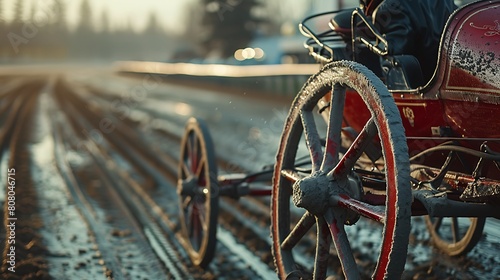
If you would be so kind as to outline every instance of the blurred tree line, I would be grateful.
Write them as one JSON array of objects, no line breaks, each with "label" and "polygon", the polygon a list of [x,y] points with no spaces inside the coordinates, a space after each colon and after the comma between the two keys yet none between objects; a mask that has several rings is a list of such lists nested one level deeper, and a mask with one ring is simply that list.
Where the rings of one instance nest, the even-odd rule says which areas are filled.
[{"label": "blurred tree line", "polygon": [[[290,24],[295,27],[298,22],[289,11],[297,9],[296,3],[292,3],[287,0],[198,0],[190,4],[186,12],[188,20],[185,27],[185,39],[195,48],[188,51],[193,52],[198,56],[205,58],[225,58],[232,57],[236,49],[242,49],[248,47],[252,40],[258,37],[263,37],[281,35],[282,27],[285,24]],[[306,2],[311,0],[304,0],[301,2]]]},{"label": "blurred tree line", "polygon": [[[269,36],[279,34],[281,25],[289,20],[286,8],[290,8],[291,4],[285,0],[266,1],[262,0],[193,0],[185,12],[185,22],[179,23],[182,34],[168,32],[161,27],[154,13],[150,14],[147,27],[140,32],[134,31],[131,25],[119,28],[111,28],[107,11],[103,11],[95,23],[90,0],[81,0],[79,8],[80,18],[76,26],[72,28],[68,27],[67,14],[67,0],[51,0],[43,6],[37,6],[38,1],[33,0],[30,11],[23,5],[24,1],[15,1],[12,20],[5,20],[4,0],[0,0],[0,62],[8,62],[46,60],[63,60],[70,59],[110,61],[119,59],[154,60],[205,58],[226,58],[232,56],[237,48],[245,48],[255,37]],[[168,17],[168,13],[161,13]]]},{"label": "blurred tree line", "polygon": [[[153,60],[164,60],[168,58],[169,52],[174,46],[176,41],[175,36],[170,34],[161,28],[155,14],[151,12],[146,28],[140,32],[135,32],[131,25],[111,30],[107,11],[103,11],[97,25],[93,20],[93,12],[88,0],[81,0],[79,9],[80,13],[80,19],[76,27],[72,29],[68,26],[66,0],[55,0],[48,6],[38,7],[34,4],[29,12],[25,11],[24,1],[15,1],[12,20],[7,21],[4,16],[3,1],[0,0],[0,33],[2,38],[0,42],[0,61],[7,62],[70,60],[90,60],[110,61],[120,59]],[[28,19],[22,17],[25,12],[29,13]]]},{"label": "blurred tree line", "polygon": [[197,36],[191,36],[193,45],[197,46],[200,54],[205,57],[216,57],[225,58],[233,55],[235,50],[239,48],[246,48],[248,44],[258,33],[262,33],[263,28],[268,21],[265,12],[265,5],[263,1],[257,0],[200,0],[190,5],[189,12],[192,20],[187,27],[186,33]]}]

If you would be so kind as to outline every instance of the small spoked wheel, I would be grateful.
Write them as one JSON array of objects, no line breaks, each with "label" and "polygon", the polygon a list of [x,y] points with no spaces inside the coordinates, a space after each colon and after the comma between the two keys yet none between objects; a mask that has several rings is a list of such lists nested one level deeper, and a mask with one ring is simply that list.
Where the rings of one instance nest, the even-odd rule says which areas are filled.
[{"label": "small spoked wheel", "polygon": [[[465,255],[474,248],[481,238],[485,224],[486,218],[484,217],[437,217],[425,216],[425,223],[431,237],[433,245],[442,252],[450,256],[461,256]],[[436,179],[436,173],[427,171],[417,164],[412,172],[412,175],[416,176],[417,180],[431,182]],[[446,184],[440,186],[439,191],[446,190]],[[449,162],[443,164],[443,166],[447,165]],[[463,176],[467,176],[467,174],[463,174]],[[433,184],[437,183],[435,180]]]},{"label": "small spoked wheel", "polygon": [[207,126],[200,120],[192,118],[187,123],[184,135],[181,142],[180,159],[178,174],[177,192],[179,196],[180,216],[180,222],[183,233],[186,238],[185,247],[193,263],[198,266],[205,268],[213,258],[215,251],[218,208],[217,168],[212,141]]},{"label": "small spoked wheel", "polygon": [[[273,253],[280,279],[324,279],[331,274],[342,273],[348,279],[357,279],[365,276],[367,259],[363,254],[369,254],[371,266],[369,274],[375,279],[392,278],[397,279],[401,277],[406,259],[410,228],[412,195],[410,184],[408,150],[399,112],[390,93],[382,82],[367,68],[354,62],[341,61],[328,64],[307,82],[294,100],[284,126],[274,172],[271,208]],[[372,169],[378,170],[387,183],[378,207],[368,203],[364,199],[361,176],[356,174],[356,167],[367,164],[366,148],[374,143],[379,145],[384,158],[372,163]],[[345,115],[354,115],[362,111],[368,112],[368,118],[360,129],[357,137],[351,141],[342,141],[342,128],[346,123]],[[354,99],[359,101],[360,108],[351,106]],[[345,153],[341,146],[347,144],[342,142],[349,142]]]},{"label": "small spoked wheel", "polygon": [[476,218],[472,217],[432,217],[426,216],[426,224],[434,244],[437,248],[450,256],[461,256],[467,254],[470,250],[474,248],[481,238],[485,223],[485,217],[480,217]]}]

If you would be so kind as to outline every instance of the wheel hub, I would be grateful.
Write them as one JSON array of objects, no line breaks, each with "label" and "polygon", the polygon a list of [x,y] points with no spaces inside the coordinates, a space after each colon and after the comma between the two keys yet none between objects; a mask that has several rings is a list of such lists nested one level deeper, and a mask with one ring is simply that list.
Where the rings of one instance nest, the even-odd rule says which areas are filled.
[{"label": "wheel hub", "polygon": [[322,215],[330,205],[330,201],[329,201],[331,190],[335,188],[335,181],[330,180],[324,172],[317,172],[311,175],[295,182],[293,186],[293,190],[292,201],[294,202],[295,206],[303,208],[307,210],[311,213],[317,216]]},{"label": "wheel hub", "polygon": [[[295,206],[305,209],[315,216],[320,216],[324,214],[329,207],[336,207],[337,205],[334,198],[342,194],[346,194],[355,199],[360,200],[363,194],[361,183],[355,175],[342,179],[337,179],[329,177],[325,172],[317,172],[294,183],[293,188],[292,200]],[[350,210],[342,208],[339,208],[335,211],[344,211],[345,213],[341,216],[345,217],[345,223],[352,226],[359,218],[358,214]]]},{"label": "wheel hub", "polygon": [[193,196],[195,195],[195,191],[197,187],[197,181],[195,177],[191,176],[183,180],[179,179],[178,181],[178,185],[177,190],[178,194],[184,196]]}]

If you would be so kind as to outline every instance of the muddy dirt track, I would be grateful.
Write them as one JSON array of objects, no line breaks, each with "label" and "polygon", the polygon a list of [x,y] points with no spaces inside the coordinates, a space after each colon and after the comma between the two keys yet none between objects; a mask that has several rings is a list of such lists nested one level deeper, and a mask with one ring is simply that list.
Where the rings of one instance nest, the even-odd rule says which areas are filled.
[{"label": "muddy dirt track", "polygon": [[[273,163],[290,98],[265,100],[260,95],[240,89],[221,89],[175,84],[147,75],[133,77],[116,75],[110,72],[89,71],[71,75],[61,74],[0,75],[0,143],[1,147],[0,174],[3,225],[1,229],[2,279],[275,279],[269,232],[269,198],[242,197],[238,201],[227,197],[220,200],[216,255],[206,270],[193,266],[183,247],[184,238],[179,225],[176,186],[180,139],[187,119],[194,115],[207,121],[216,146],[217,162],[220,173],[255,171]],[[488,220],[481,241],[467,257],[453,258],[442,254],[433,248],[422,218],[412,219],[412,232],[404,279],[495,279],[500,273],[500,225],[497,220]],[[369,236],[370,230],[358,230],[359,244],[352,245],[368,278],[374,261],[364,254],[378,243]],[[315,248],[305,248],[304,260],[313,259]],[[333,268],[331,279],[341,279],[338,268]],[[10,196],[15,202],[15,208],[8,208]]]}]

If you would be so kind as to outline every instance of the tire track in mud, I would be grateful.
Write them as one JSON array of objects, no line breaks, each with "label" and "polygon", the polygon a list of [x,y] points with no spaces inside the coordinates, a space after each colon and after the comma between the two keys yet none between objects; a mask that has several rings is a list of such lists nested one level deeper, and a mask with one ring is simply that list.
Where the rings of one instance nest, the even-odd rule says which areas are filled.
[{"label": "tire track in mud", "polygon": [[0,117],[2,125],[0,129],[0,165],[2,169],[0,177],[2,195],[0,195],[2,206],[0,213],[2,217],[2,224],[0,229],[2,258],[0,278],[5,279],[15,279],[21,277],[36,277],[40,279],[49,279],[47,263],[44,259],[46,250],[42,243],[42,239],[38,232],[43,223],[37,212],[37,194],[30,175],[31,171],[29,146],[32,139],[31,131],[33,127],[33,110],[36,104],[38,96],[44,85],[44,80],[32,77],[24,79],[16,79],[5,86],[0,93]]},{"label": "tire track in mud", "polygon": [[[274,270],[274,264],[271,252],[271,242],[269,230],[270,224],[268,199],[251,197],[245,197],[237,200],[229,198],[221,198],[219,206],[219,218],[220,225],[226,230],[233,233],[238,242],[243,244],[253,252],[269,269]],[[179,146],[184,128],[184,124],[180,118],[176,118],[170,115],[160,115],[146,108],[142,108],[139,103],[134,109],[141,110],[145,114],[152,114],[156,117],[161,118],[161,122],[165,125],[155,128],[153,127],[154,132],[169,140],[170,146],[162,152],[166,154],[171,158],[178,158],[177,149],[172,148],[172,145]],[[217,160],[221,173],[239,173],[248,171],[245,168],[222,157],[218,157]],[[89,90],[100,100],[99,105],[108,109],[113,110],[111,104],[115,99],[94,87]],[[141,123],[135,123],[135,126],[140,127]]]},{"label": "tire track in mud", "polygon": [[[123,186],[128,185],[153,184],[144,180],[136,182],[131,178],[125,178],[117,172],[117,167],[113,165],[115,160],[130,161],[136,160],[132,164],[135,173],[139,173],[137,177],[144,177],[152,171],[144,167],[143,159],[136,154],[124,153],[129,148],[133,148],[118,140],[112,141],[88,141],[84,138],[79,140],[81,145],[77,148],[85,148],[92,161],[91,165],[80,168],[83,173],[80,179],[85,187],[87,195],[98,194],[102,197],[92,197],[93,200],[101,201],[100,209],[107,210],[106,221],[101,221],[99,226],[113,223],[109,221],[127,221],[129,225],[121,225],[122,231],[114,232],[113,235],[122,235],[123,229],[128,237],[128,231],[133,231],[136,238],[128,245],[136,248],[136,250],[131,249],[123,251],[129,258],[136,253],[145,265],[151,266],[151,262],[157,262],[148,270],[142,269],[141,277],[155,277],[163,278],[168,277],[176,279],[191,279],[191,274],[183,266],[176,263],[182,259],[171,245],[168,237],[169,233],[159,229],[157,222],[153,220],[141,201],[134,200],[135,192]],[[95,128],[91,125],[95,119],[88,115],[87,111],[76,106],[85,106],[85,103],[75,99],[75,95],[69,85],[60,82],[56,87],[56,97],[59,103],[75,132],[90,131]],[[88,186],[93,180],[89,181],[89,174],[84,174],[92,170],[92,164],[99,175],[94,181],[105,184],[97,191],[92,191]],[[120,209],[119,213],[110,218],[110,211]],[[148,248],[146,255],[141,254],[139,248]],[[126,267],[129,274],[135,271],[133,266]],[[121,263],[116,265],[115,269],[124,269]],[[113,198],[115,205],[109,205],[109,198]],[[113,159],[110,155],[114,149],[116,154]],[[100,193],[107,189],[107,195],[103,196]],[[121,139],[122,135],[114,135],[115,139]],[[160,262],[165,268],[160,268]],[[107,252],[113,254],[112,249]],[[149,255],[156,258],[145,257]],[[118,158],[123,156],[128,158]],[[159,175],[155,174],[157,179]]]},{"label": "tire track in mud", "polygon": [[[75,90],[68,85],[63,85],[67,90],[63,98],[68,102],[61,106],[67,109],[66,115],[72,112],[71,118],[79,118],[69,122],[76,123],[84,119],[90,125],[86,127],[80,127],[75,131],[90,130],[96,127],[97,119],[111,118],[116,126],[116,130],[108,134],[103,134],[103,140],[93,144],[93,155],[98,155],[105,158],[100,169],[108,168],[108,173],[121,167],[116,166],[112,167],[109,161],[127,161],[135,167],[140,166],[140,171],[137,177],[152,177],[154,182],[149,187],[134,183],[130,177],[137,175],[129,170],[130,175],[121,174],[122,179],[127,177],[124,183],[115,185],[129,185],[129,188],[120,188],[120,192],[128,193],[140,198],[128,203],[129,207],[136,208],[140,205],[146,205],[152,209],[140,211],[144,213],[149,211],[149,215],[157,217],[156,223],[163,229],[167,228],[170,232],[170,237],[174,236],[176,241],[170,239],[169,243],[182,243],[183,239],[179,232],[177,224],[169,216],[176,214],[176,210],[161,205],[162,199],[156,201],[151,197],[155,197],[154,192],[161,188],[169,196],[170,201],[175,194],[175,183],[176,171],[171,160],[171,156],[167,154],[160,155],[149,152],[143,152],[144,147],[151,145],[145,139],[134,137],[134,146],[130,143],[124,143],[123,138],[139,132],[125,126],[124,122],[130,124],[128,119],[122,122],[117,118],[102,114],[106,110],[101,110],[94,104],[86,103],[81,97],[82,92]],[[210,277],[210,272],[214,275],[229,277],[247,277],[251,278],[256,274],[252,264],[244,264],[248,261],[241,258],[234,260],[234,254],[231,241],[220,248],[219,260],[225,261],[217,267],[211,265],[207,271],[203,272],[204,277]],[[229,265],[239,264],[243,268],[247,266],[251,269],[243,270],[227,270]],[[184,252],[177,252],[176,263],[190,263],[182,256]],[[199,275],[200,271],[196,268],[187,268],[192,275]],[[121,155],[123,159],[118,159],[112,150]],[[233,259],[233,263],[228,263],[227,259]],[[104,142],[109,142],[109,146],[103,145]],[[77,111],[79,117],[73,117]],[[114,183],[120,178],[113,178]],[[167,161],[156,164],[163,159]],[[228,235],[223,236],[227,242]],[[175,248],[175,250],[182,250],[182,248]],[[242,248],[237,249],[241,252]]]},{"label": "tire track in mud", "polygon": [[[48,92],[45,99],[50,104],[48,111],[52,133],[57,133],[60,165],[66,165],[66,170],[58,175],[73,174],[75,187],[81,190],[91,209],[90,218],[96,219],[107,238],[98,242],[95,237],[79,247],[83,261],[73,264],[67,260],[72,254],[48,252],[49,261],[58,260],[64,268],[74,271],[87,272],[94,268],[96,275],[106,277],[103,267],[108,268],[108,276],[140,277],[148,274],[176,278],[192,277],[198,279],[233,279],[274,278],[274,266],[270,250],[269,225],[269,198],[244,197],[237,200],[221,198],[217,255],[205,272],[192,266],[182,246],[183,240],[178,223],[177,195],[175,188],[179,145],[186,117],[171,112],[163,113],[149,106],[157,96],[151,95],[147,103],[137,102],[126,111],[117,111],[113,104],[120,95],[102,89],[65,81],[59,83],[58,96]],[[495,220],[486,231],[484,243],[472,252],[471,258],[454,259],[444,256],[432,248],[424,227],[417,227],[413,232],[410,265],[403,277],[407,279],[444,278],[497,277],[499,259],[493,251],[499,246],[493,242],[500,240],[495,230],[499,223]],[[2,123],[12,117],[10,112],[17,107],[11,105],[17,92],[26,92],[20,88],[37,83],[30,79],[16,77],[7,81],[5,87],[0,88],[0,116]],[[232,138],[218,144],[230,152],[217,155],[220,173],[249,171],[249,165],[235,161],[239,157],[241,161],[247,159],[238,152],[237,142]],[[26,264],[26,274],[39,273],[40,278],[49,277],[47,264],[35,258]],[[315,254],[310,242],[303,245],[304,251],[303,265],[312,264],[311,257]],[[47,254],[42,245],[42,237],[30,237],[34,242],[31,248],[41,254]],[[228,129],[217,128],[225,122],[211,122],[214,134],[224,135]],[[148,268],[140,262],[140,254],[155,259],[155,264]],[[3,145],[2,162],[6,162],[9,154],[7,146]],[[36,229],[43,226],[29,225],[31,236],[38,234]],[[105,253],[110,246],[126,248],[120,251]],[[35,182],[32,187],[41,192],[42,187]],[[30,155],[25,155],[20,161],[29,162]],[[6,137],[2,137],[2,143],[10,143]],[[27,166],[23,172],[34,173]],[[485,252],[479,252],[490,245],[494,245]],[[27,139],[18,144],[25,147]],[[144,251],[136,250],[134,246],[142,247]],[[45,82],[42,78],[39,87],[43,87]],[[371,265],[370,261],[361,257],[363,261]],[[0,131],[7,131],[4,124]],[[369,242],[360,245],[369,247]],[[59,116],[58,110],[65,113]],[[2,228],[5,237],[5,224]]]},{"label": "tire track in mud", "polygon": [[[268,211],[262,211],[263,208],[268,209],[268,205],[261,200],[253,198],[243,198],[259,204],[257,207],[248,203],[241,204],[233,199],[223,198],[220,204],[220,222],[222,227],[228,232],[232,232],[237,241],[244,244],[256,255],[258,260],[264,262],[270,271],[275,269],[270,251],[269,222],[269,215]],[[177,133],[163,128],[156,128],[154,133],[158,133],[164,141],[169,140],[168,148],[162,151],[166,157],[177,160],[178,156],[177,149],[171,146],[179,146],[181,139],[181,133]],[[100,98],[99,106],[112,110],[110,104],[114,99],[97,90],[96,88],[92,88],[92,93]],[[180,123],[175,119],[169,119],[163,116],[162,122],[167,124],[163,127],[178,127],[177,131],[182,131],[184,128],[184,123]],[[243,169],[231,164],[228,170],[229,163],[223,160],[219,160],[219,165],[222,171],[230,171],[232,172],[236,170],[243,171]],[[259,227],[248,222],[249,217],[255,221],[259,221]],[[129,121],[134,125],[140,129],[140,124]],[[235,250],[234,254],[238,254],[239,250]],[[260,216],[256,216],[255,213],[260,213]],[[177,172],[172,167],[172,172]],[[224,234],[225,238],[227,238],[227,234]],[[146,108],[145,112],[149,113]]]},{"label": "tire track in mud", "polygon": [[[444,268],[436,264],[435,259],[454,259],[443,255],[432,248],[431,240],[429,240],[424,223],[420,218],[416,217],[412,222],[412,232],[410,236],[410,245],[407,264],[407,270],[403,276],[406,280],[413,277],[457,277],[457,271],[461,271],[461,277],[484,277],[484,273],[477,273],[478,269],[467,269],[478,265],[477,261],[481,259],[481,253],[477,253],[478,249],[473,252],[469,261],[458,261],[460,268]],[[246,228],[252,233],[246,236],[247,241],[249,236],[253,236],[252,240],[257,240],[258,245],[248,245],[249,248],[269,246],[270,239],[258,238],[263,236],[262,232],[268,232],[268,221],[269,213],[264,210],[269,207],[268,199],[245,197],[237,201],[225,198],[221,204],[221,224],[225,224],[225,220],[234,221],[238,220],[233,213],[237,211],[243,216],[257,222],[259,227]],[[171,146],[178,142],[186,119],[174,112],[164,113],[154,110],[150,106],[140,103],[134,105],[133,110],[150,117],[146,119],[138,117],[135,122],[135,126],[140,130],[162,134],[162,139],[169,138]],[[236,153],[231,152],[237,143],[229,140],[218,143],[227,152],[217,155],[219,170],[230,172],[247,172],[249,165],[233,161],[239,155],[236,148]],[[102,91],[93,84],[92,90],[101,100],[103,105],[117,99],[118,94]],[[226,124],[223,120],[215,122],[210,116],[207,121],[212,124],[213,135],[224,135],[227,130],[219,129]],[[499,221],[493,220],[489,226],[487,222],[485,235],[490,242],[498,236],[494,230]],[[370,251],[374,245],[369,241],[358,244],[362,252]],[[165,97],[157,93],[151,95],[151,102],[165,102]],[[360,252],[359,257],[362,263],[368,267],[373,266],[366,257]],[[161,123],[163,125],[151,126],[145,125],[146,122]],[[489,252],[488,245],[479,244],[478,248],[486,248]],[[360,232],[360,238],[367,237],[366,233]],[[243,227],[241,222],[234,228]],[[495,256],[490,260],[495,263]],[[267,224],[260,227],[263,222]],[[489,265],[484,268],[490,269]],[[199,108],[194,107],[195,111]],[[199,109],[206,110],[204,107]],[[231,121],[227,125],[231,125]],[[173,157],[177,157],[176,153]],[[257,254],[263,256],[265,254]]]},{"label": "tire track in mud", "polygon": [[[81,151],[83,139],[75,139],[80,131],[92,131],[92,125],[85,127],[81,123],[84,118],[91,119],[88,115],[80,112],[80,116],[74,117],[80,109],[74,108],[74,104],[83,105],[79,108],[92,107],[81,100],[72,100],[59,105],[65,113],[67,120],[63,120],[61,116],[55,116],[51,125],[54,134],[57,165],[63,178],[70,189],[74,200],[78,201],[80,211],[86,218],[86,222],[93,232],[90,242],[89,248],[80,248],[81,255],[88,251],[92,256],[90,261],[76,263],[75,270],[86,270],[85,266],[96,266],[104,270],[104,277],[119,277],[128,276],[127,272],[121,273],[121,258],[111,253],[107,253],[114,244],[101,236],[109,236],[109,232],[104,227],[121,227],[113,223],[117,216],[128,216],[125,209],[121,209],[118,214],[112,214],[108,209],[104,209],[110,221],[102,221],[103,214],[96,213],[104,210],[95,205],[107,197],[117,197],[108,191],[107,196],[103,193],[92,191],[92,185],[99,181],[100,189],[111,189],[111,181],[120,181],[116,177],[112,180],[105,178],[111,174],[102,174],[104,169],[110,169],[108,164],[104,162],[97,163],[98,159],[94,159],[94,165],[98,166],[101,172],[89,172],[80,167],[73,167],[64,157],[72,150]],[[207,272],[203,272],[204,278],[209,277],[210,269],[213,276],[226,277],[252,278],[256,275],[264,275],[268,277],[274,276],[269,244],[268,229],[268,224],[264,227],[260,228],[248,223],[247,217],[256,211],[247,205],[247,211],[231,199],[222,203],[222,226],[219,236],[218,256]],[[107,148],[101,141],[99,148],[94,147],[93,157],[102,156],[110,150],[117,149],[115,153],[124,156],[121,160],[136,163],[138,177],[151,177],[151,172],[143,167],[149,164],[139,159],[140,155],[131,156],[130,150],[133,146],[121,143],[115,137]],[[136,235],[138,230],[133,230],[134,234],[126,230],[122,231],[118,230],[115,234],[119,236],[125,233],[125,236]],[[107,208],[127,208],[119,205],[119,199],[114,198],[114,203]],[[157,216],[166,217],[158,204],[155,208]],[[71,93],[65,92],[68,96],[57,96],[57,100],[75,97]],[[170,221],[169,228],[173,230],[178,230],[176,225]],[[201,275],[201,271],[191,271],[191,275]],[[105,161],[116,160],[116,155],[113,159],[109,154]],[[122,227],[129,228],[135,228],[126,222]],[[178,232],[175,236],[178,240],[184,239]],[[49,112],[56,112],[58,108],[49,108]],[[180,138],[175,138],[176,146],[180,142]],[[175,168],[171,166],[170,173],[175,173]],[[187,262],[185,257],[176,257],[177,260],[182,259]],[[239,271],[234,271],[233,266],[239,267]],[[164,130],[160,135],[170,134]],[[120,190],[131,194],[131,190]],[[95,116],[103,116],[100,112]],[[124,135],[116,137],[120,140]],[[152,177],[158,178],[162,175],[157,175]],[[235,207],[240,208],[236,213]],[[263,203],[260,207],[266,207]],[[260,240],[254,236],[260,236]],[[65,85],[66,89],[71,86]],[[262,265],[267,266],[266,270]]]},{"label": "tire track in mud", "polygon": [[[269,229],[270,225],[269,202],[269,198],[249,197],[244,197],[237,200],[229,198],[222,198],[220,202],[220,208],[219,221],[220,225],[233,234],[239,243],[243,244],[253,252],[269,269],[274,270],[274,262],[271,252],[271,242]],[[155,114],[160,117],[164,125],[153,130],[171,141],[172,145],[177,145],[180,143],[181,133],[175,132],[184,130],[184,123],[180,123],[179,118],[166,114],[167,115]],[[217,158],[217,160],[221,173],[246,173],[247,169],[232,160],[224,154]],[[302,251],[308,253],[300,257],[300,263],[305,267],[313,263],[314,250],[306,246],[312,244],[315,237],[311,237],[302,247],[304,247]],[[100,101],[101,106],[106,107],[110,110],[112,109],[109,104],[115,100],[116,94],[111,95],[115,97],[108,96],[103,92],[99,92],[98,88],[92,87],[91,91]],[[133,108],[136,110],[143,110],[143,113],[147,114],[152,112],[147,108],[143,108],[138,104]],[[178,155],[172,152],[176,149],[169,148],[164,151],[177,159]],[[141,127],[141,122],[137,122],[135,126]],[[132,115],[138,115],[135,111]],[[239,154],[231,154],[237,157]]]}]

